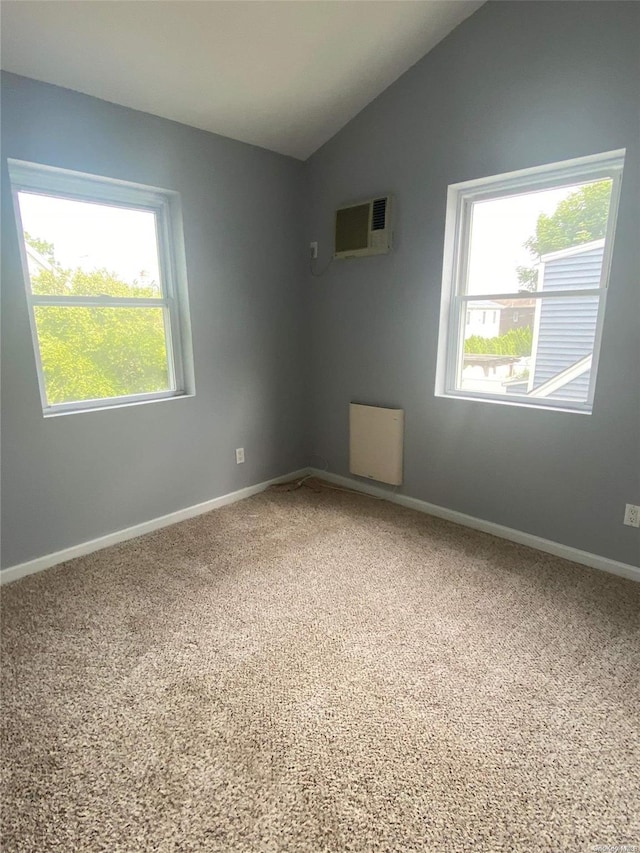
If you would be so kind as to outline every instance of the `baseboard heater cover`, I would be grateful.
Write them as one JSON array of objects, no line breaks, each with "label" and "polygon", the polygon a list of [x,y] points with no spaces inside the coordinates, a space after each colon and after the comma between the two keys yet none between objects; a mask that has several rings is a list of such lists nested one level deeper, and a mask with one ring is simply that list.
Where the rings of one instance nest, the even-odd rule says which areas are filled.
[{"label": "baseboard heater cover", "polygon": [[404,409],[382,407],[350,403],[350,470],[352,474],[392,485],[401,485],[403,480]]}]

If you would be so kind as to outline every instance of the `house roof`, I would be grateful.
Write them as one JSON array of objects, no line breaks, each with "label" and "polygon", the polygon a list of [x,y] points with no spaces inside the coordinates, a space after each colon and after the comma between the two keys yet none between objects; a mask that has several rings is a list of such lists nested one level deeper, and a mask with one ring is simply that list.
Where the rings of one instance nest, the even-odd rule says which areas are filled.
[{"label": "house roof", "polygon": [[605,243],[604,239],[593,241],[553,252],[541,256],[540,261],[543,263],[583,254],[598,249],[603,248]]},{"label": "house roof", "polygon": [[504,308],[518,308],[516,309],[534,308],[536,301],[534,298],[518,297],[520,298],[506,299],[501,299],[499,304]]},{"label": "house roof", "polygon": [[489,309],[502,310],[505,306],[499,302],[488,300],[481,300],[475,301],[467,306],[467,310],[485,309]]}]

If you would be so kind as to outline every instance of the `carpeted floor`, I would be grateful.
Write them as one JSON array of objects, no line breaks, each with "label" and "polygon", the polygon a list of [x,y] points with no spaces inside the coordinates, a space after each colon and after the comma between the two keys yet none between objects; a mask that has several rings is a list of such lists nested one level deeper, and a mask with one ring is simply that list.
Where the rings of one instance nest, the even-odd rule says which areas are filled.
[{"label": "carpeted floor", "polygon": [[3,775],[3,851],[222,851],[320,853],[414,851],[579,851],[626,844],[640,852],[640,746],[638,736],[640,649],[640,585],[382,502],[341,493],[267,493],[3,587]]}]

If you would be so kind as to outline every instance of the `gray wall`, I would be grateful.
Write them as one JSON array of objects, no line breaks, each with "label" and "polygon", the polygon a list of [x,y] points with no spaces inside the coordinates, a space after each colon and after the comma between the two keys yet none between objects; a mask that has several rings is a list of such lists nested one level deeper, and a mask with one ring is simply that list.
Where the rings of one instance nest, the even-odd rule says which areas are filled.
[{"label": "gray wall", "polygon": [[[2,566],[13,565],[297,469],[307,462],[301,400],[306,388],[303,339],[305,252],[300,216],[305,166],[295,160],[53,86],[7,74],[2,79]],[[182,200],[195,364],[196,397],[44,419],[41,409],[6,168],[7,156],[178,190]],[[247,463],[236,466],[234,448],[245,446]]]},{"label": "gray wall", "polygon": [[[311,204],[308,239],[320,240],[319,267],[326,263],[331,247],[332,212],[338,204],[386,192],[395,193],[398,212],[395,252],[387,256],[335,262],[321,279],[309,279],[314,350],[312,381],[314,399],[310,417],[314,451],[327,459],[332,472],[348,473],[348,402],[353,400],[406,408],[405,494],[631,564],[640,564],[639,531],[622,525],[625,502],[640,504],[640,360],[639,155],[640,5],[633,3],[498,2],[485,5],[361,113],[310,159]],[[628,148],[594,411],[591,416],[435,398],[434,389],[447,184],[622,147]]]},{"label": "gray wall", "polygon": [[[306,164],[184,126],[13,75],[3,75],[2,308],[2,454],[3,566],[13,565],[322,460],[338,473],[348,473],[348,404],[351,400],[401,406],[406,409],[406,494],[632,564],[640,564],[640,533],[621,524],[625,502],[640,503],[639,279],[640,128],[638,102],[640,6],[633,3],[503,3],[486,4],[343,129]],[[539,411],[434,397],[446,187],[450,183],[621,147],[628,149],[594,415]],[[174,189],[182,195],[194,346],[196,398],[46,419],[42,416],[6,172],[8,156]],[[387,256],[334,263],[321,279],[308,276],[306,242],[320,240],[319,268],[329,259],[333,212],[338,203],[393,191],[398,205],[395,252]],[[234,447],[246,447],[247,464],[235,466]]]}]

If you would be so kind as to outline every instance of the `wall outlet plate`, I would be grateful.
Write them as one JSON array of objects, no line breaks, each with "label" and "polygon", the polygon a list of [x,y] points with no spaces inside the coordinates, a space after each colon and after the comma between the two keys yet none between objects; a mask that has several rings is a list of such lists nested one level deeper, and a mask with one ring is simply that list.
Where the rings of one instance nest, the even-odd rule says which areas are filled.
[{"label": "wall outlet plate", "polygon": [[236,462],[237,464],[241,464],[245,462],[245,457],[244,448],[237,448],[235,452],[236,452]]},{"label": "wall outlet plate", "polygon": [[630,526],[638,528],[640,525],[640,506],[630,504],[626,504],[624,519],[624,524]]},{"label": "wall outlet plate", "polygon": [[316,241],[312,241],[314,242],[310,242],[310,258],[313,259],[317,259],[318,255],[318,242]]}]

